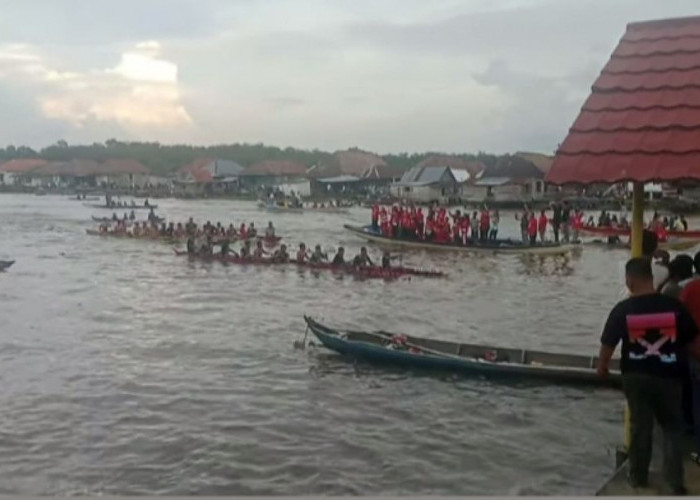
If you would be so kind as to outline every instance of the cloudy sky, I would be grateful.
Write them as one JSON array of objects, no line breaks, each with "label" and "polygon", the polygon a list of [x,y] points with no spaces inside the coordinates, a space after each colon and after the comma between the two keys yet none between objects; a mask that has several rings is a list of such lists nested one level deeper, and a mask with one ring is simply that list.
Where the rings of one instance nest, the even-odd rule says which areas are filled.
[{"label": "cloudy sky", "polygon": [[0,111],[0,144],[27,144],[37,148],[63,139],[72,143],[102,141],[109,138],[205,144],[247,142],[332,150],[355,146],[379,152],[426,151],[464,152],[481,150],[499,153],[518,150],[551,152],[563,138],[599,72],[630,21],[700,14],[698,0],[122,0],[118,2],[78,0],[0,0]]}]

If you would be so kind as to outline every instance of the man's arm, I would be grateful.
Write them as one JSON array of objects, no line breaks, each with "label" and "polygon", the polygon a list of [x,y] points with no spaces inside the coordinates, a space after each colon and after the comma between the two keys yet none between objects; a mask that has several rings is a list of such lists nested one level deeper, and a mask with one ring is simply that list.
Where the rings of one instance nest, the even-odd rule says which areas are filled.
[{"label": "man's arm", "polygon": [[615,347],[609,346],[610,345],[601,344],[597,368],[597,372],[599,376],[604,377],[608,376],[609,372],[609,365],[615,350]]},{"label": "man's arm", "polygon": [[610,313],[606,322],[600,339],[601,343],[597,368],[597,372],[600,376],[604,377],[609,374],[609,365],[615,349],[621,338],[624,328],[624,317],[616,306]]}]

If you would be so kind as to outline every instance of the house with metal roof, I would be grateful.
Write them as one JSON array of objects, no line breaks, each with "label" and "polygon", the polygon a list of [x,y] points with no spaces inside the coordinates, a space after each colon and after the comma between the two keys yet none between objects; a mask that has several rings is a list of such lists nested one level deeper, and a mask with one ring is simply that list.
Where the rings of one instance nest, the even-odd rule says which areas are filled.
[{"label": "house with metal roof", "polygon": [[545,199],[547,191],[545,181],[546,170],[551,164],[551,157],[533,153],[517,153],[513,155],[504,155],[492,166],[488,167],[463,190],[463,200],[471,202],[483,202],[526,203]]},{"label": "house with metal roof", "polygon": [[239,191],[240,185],[240,177],[245,168],[236,162],[231,160],[207,158],[197,159],[179,169],[174,184],[174,192],[177,196],[188,197],[197,197],[230,193]]},{"label": "house with metal roof", "polygon": [[420,203],[447,203],[458,198],[460,191],[460,186],[450,167],[444,166],[414,166],[403,175],[400,180],[391,186],[391,194],[399,198]]}]

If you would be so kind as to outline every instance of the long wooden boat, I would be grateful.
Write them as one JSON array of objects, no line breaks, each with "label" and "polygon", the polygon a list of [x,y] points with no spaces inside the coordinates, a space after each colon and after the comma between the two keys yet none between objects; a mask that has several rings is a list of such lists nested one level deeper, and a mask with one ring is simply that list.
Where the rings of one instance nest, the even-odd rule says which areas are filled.
[{"label": "long wooden boat", "polygon": [[[124,219],[115,220],[110,217],[102,217],[92,216],[92,221],[100,223],[106,223],[110,224],[113,223],[122,222]],[[131,225],[137,222],[141,223],[141,224],[145,223],[149,223],[152,221],[146,220],[142,221],[126,220],[127,225]],[[158,224],[165,222],[165,218],[156,216],[155,220]]]},{"label": "long wooden boat", "polygon": [[[607,236],[630,236],[630,229],[626,228],[606,226],[583,226],[580,230],[581,233]],[[700,230],[690,230],[686,231],[668,231],[669,238],[700,239]]]},{"label": "long wooden boat", "polygon": [[345,207],[333,207],[335,206],[327,207],[313,207],[308,206],[304,207],[305,211],[317,213],[343,214],[349,214],[349,208]]},{"label": "long wooden boat", "polygon": [[364,278],[396,279],[401,277],[410,276],[430,277],[435,278],[447,276],[443,273],[438,271],[433,271],[403,267],[398,267],[386,268],[371,266],[367,267],[354,267],[350,265],[335,265],[331,263],[324,263],[298,262],[295,260],[290,260],[286,262],[280,262],[268,259],[257,259],[253,258],[245,259],[231,255],[225,256],[218,254],[207,255],[195,254],[190,254],[186,251],[174,249],[175,254],[179,256],[185,256],[195,260],[212,261],[218,261],[223,263],[243,265],[274,266],[292,266],[314,270],[328,270],[338,273],[349,274]]},{"label": "long wooden boat", "polygon": [[307,326],[325,347],[352,358],[418,369],[436,370],[467,375],[477,375],[514,380],[528,379],[550,381],[559,384],[566,384],[621,387],[621,378],[617,362],[613,360],[609,377],[601,378],[596,373],[597,357],[563,354],[442,341],[380,331],[374,332],[339,330],[327,327],[308,316],[304,316]]},{"label": "long wooden boat", "polygon": [[500,239],[483,242],[475,242],[465,245],[449,243],[438,243],[419,240],[412,240],[389,237],[381,234],[369,226],[359,227],[345,224],[344,228],[356,235],[369,241],[382,245],[394,247],[398,246],[417,249],[430,250],[457,251],[475,253],[497,253],[520,254],[549,255],[559,255],[569,253],[580,245],[573,244],[547,243],[537,243],[533,245],[510,239]]},{"label": "long wooden boat", "polygon": [[98,196],[87,196],[82,198],[76,197],[70,197],[69,199],[73,201],[84,201],[82,202],[89,201],[99,201],[101,198]]},{"label": "long wooden boat", "polygon": [[6,260],[0,260],[0,272],[9,268],[13,265],[15,261],[13,260],[10,261]]},{"label": "long wooden boat", "polygon": [[157,209],[159,205],[120,205],[112,205],[88,203],[83,203],[84,206],[92,208],[114,210],[144,210]]},{"label": "long wooden boat", "polygon": [[258,202],[258,208],[269,212],[286,213],[294,213],[296,214],[305,212],[303,207],[296,207],[282,206],[275,203],[270,203]]},{"label": "long wooden boat", "polygon": [[[170,244],[183,243],[187,241],[187,236],[178,237],[172,236],[146,235],[134,236],[131,232],[113,231],[102,231],[94,229],[86,229],[86,234],[93,236],[120,238],[125,238],[139,240],[161,241]],[[249,240],[262,240],[265,247],[273,247],[279,244],[283,237],[277,236],[270,237],[264,236],[240,238],[237,237],[231,238],[231,243]],[[219,244],[220,240],[214,239],[214,244]]]}]

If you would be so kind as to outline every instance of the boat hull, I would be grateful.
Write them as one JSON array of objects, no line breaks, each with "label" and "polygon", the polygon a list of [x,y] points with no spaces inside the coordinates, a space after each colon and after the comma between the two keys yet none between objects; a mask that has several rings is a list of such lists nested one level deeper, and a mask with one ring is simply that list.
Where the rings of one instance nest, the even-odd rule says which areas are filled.
[{"label": "boat hull", "polygon": [[[626,228],[603,227],[583,226],[580,231],[583,234],[589,234],[607,236],[630,236],[630,229]],[[700,239],[700,230],[691,230],[687,231],[668,231],[669,238],[686,239]]]},{"label": "boat hull", "polygon": [[[581,356],[561,355],[546,353],[529,353],[542,356],[559,357],[569,359],[576,359],[579,365],[588,365],[588,368],[567,366],[548,366],[510,362],[487,361],[483,359],[473,359],[455,354],[439,353],[434,351],[415,353],[405,350],[390,349],[378,343],[343,338],[343,334],[351,336],[383,336],[388,340],[392,335],[385,332],[370,333],[364,332],[342,332],[327,327],[308,317],[304,316],[308,327],[325,347],[346,356],[382,364],[396,365],[415,369],[435,370],[468,375],[477,375],[514,380],[528,379],[546,381],[566,385],[587,385],[621,388],[621,375],[617,370],[605,378],[599,377],[593,367],[595,359]],[[453,346],[455,352],[461,352],[463,347],[480,349],[479,346],[470,346],[434,341],[438,343]],[[495,348],[480,346],[484,353]],[[527,351],[521,351],[523,359],[527,357]]]},{"label": "boat hull", "polygon": [[357,268],[348,265],[342,266],[329,263],[322,263],[300,262],[293,260],[286,262],[277,262],[266,259],[242,259],[233,255],[223,256],[219,254],[205,255],[193,254],[189,254],[185,251],[179,250],[175,250],[175,255],[184,256],[194,260],[211,261],[216,261],[229,264],[263,266],[293,266],[308,269],[313,271],[318,270],[327,270],[342,274],[349,274],[365,278],[395,279],[407,276],[434,277],[442,277],[447,276],[442,272],[400,267],[396,268],[367,267]]},{"label": "boat hull", "polygon": [[0,260],[0,271],[3,270],[9,269],[14,263],[16,261],[12,260],[10,261]]},{"label": "boat hull", "polygon": [[492,253],[515,254],[544,255],[562,255],[570,252],[579,246],[574,244],[541,244],[529,245],[512,240],[498,240],[494,243],[474,243],[467,245],[445,244],[414,240],[406,240],[384,236],[371,230],[369,226],[361,227],[344,225],[345,229],[362,238],[375,243],[386,246],[412,248],[418,250],[456,251],[470,253]]}]

